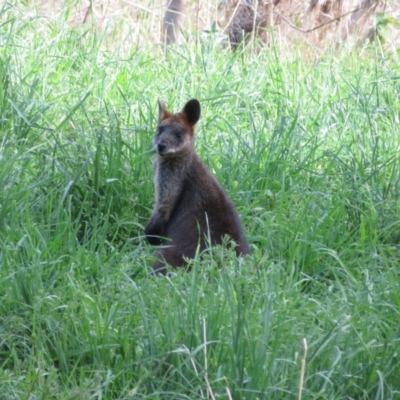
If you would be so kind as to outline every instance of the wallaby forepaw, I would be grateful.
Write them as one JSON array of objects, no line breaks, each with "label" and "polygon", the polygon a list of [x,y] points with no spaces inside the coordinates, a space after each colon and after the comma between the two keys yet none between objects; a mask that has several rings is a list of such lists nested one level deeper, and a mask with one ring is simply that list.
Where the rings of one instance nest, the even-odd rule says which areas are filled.
[{"label": "wallaby forepaw", "polygon": [[145,228],[145,235],[148,241],[151,245],[160,245],[162,242],[162,230],[150,223],[148,223]]},{"label": "wallaby forepaw", "polygon": [[146,235],[147,240],[149,243],[150,244],[155,246],[157,245],[161,245],[162,243],[162,238],[159,236],[150,235]]}]

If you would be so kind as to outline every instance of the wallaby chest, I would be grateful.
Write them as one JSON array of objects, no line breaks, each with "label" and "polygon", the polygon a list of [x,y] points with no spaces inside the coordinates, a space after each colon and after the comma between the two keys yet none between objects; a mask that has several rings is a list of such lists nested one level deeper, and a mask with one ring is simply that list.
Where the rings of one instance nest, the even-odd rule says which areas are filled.
[{"label": "wallaby chest", "polygon": [[181,160],[177,161],[178,160],[155,160],[154,165],[154,182],[156,193],[156,203],[164,202],[171,198],[176,198],[183,189],[188,174],[189,162]]}]

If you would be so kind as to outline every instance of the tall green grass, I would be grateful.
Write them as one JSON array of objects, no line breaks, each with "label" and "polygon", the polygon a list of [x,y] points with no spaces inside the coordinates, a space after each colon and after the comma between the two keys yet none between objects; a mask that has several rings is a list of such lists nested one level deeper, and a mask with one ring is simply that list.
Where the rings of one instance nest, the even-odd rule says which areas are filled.
[{"label": "tall green grass", "polygon": [[[12,5],[2,7],[0,35],[0,399],[8,399],[348,399],[400,399],[400,300],[399,275],[400,253],[400,169],[399,165],[400,71],[397,54],[382,54],[378,45],[353,54],[345,48],[322,56],[315,62],[306,61],[300,52],[283,55],[276,49],[264,49],[257,54],[224,50],[212,39],[170,50],[167,57],[149,50],[104,51],[102,46],[107,38],[95,32],[73,30],[61,24],[28,19]],[[143,227],[151,212],[153,201],[151,140],[156,127],[156,98],[163,98],[172,110],[179,110],[190,97],[199,97],[203,108],[197,135],[197,150],[227,190],[241,214],[254,256],[237,260],[229,247],[214,248],[192,263],[192,272],[178,271],[166,279],[148,276],[154,253],[143,237]],[[306,354],[304,381],[300,384],[302,361]]]}]

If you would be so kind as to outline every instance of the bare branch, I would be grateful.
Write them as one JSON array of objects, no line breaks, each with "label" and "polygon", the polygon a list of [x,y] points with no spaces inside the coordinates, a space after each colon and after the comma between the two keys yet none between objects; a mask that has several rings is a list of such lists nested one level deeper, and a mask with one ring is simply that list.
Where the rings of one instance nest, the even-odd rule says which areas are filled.
[{"label": "bare branch", "polygon": [[[361,6],[338,17],[332,19],[321,24],[317,26],[307,30],[299,28],[294,25],[287,19],[277,11],[274,11],[274,14],[278,16],[287,24],[294,29],[303,33],[309,33],[321,28],[331,23],[339,20],[351,14],[356,13],[361,10],[368,8],[372,5],[371,0],[368,0],[366,5],[362,6]],[[375,0],[374,2],[375,4],[379,1]]]}]

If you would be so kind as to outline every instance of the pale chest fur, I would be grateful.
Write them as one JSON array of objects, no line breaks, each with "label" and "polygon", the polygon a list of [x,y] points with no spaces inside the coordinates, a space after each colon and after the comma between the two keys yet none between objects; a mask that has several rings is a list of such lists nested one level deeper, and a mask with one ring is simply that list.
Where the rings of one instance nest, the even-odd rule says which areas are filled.
[{"label": "pale chest fur", "polygon": [[160,162],[157,158],[154,163],[154,177],[155,195],[156,205],[160,206],[166,204],[172,205],[182,190],[184,178],[186,174],[187,167],[187,163],[182,160],[180,162],[164,161]]}]

